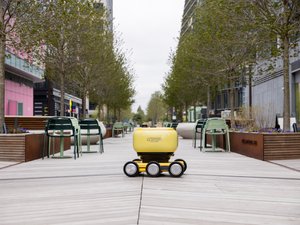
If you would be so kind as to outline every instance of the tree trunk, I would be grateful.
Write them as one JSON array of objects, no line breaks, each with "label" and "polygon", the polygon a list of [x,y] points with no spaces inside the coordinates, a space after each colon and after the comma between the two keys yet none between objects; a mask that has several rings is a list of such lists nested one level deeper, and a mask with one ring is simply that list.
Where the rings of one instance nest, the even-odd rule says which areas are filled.
[{"label": "tree trunk", "polygon": [[116,117],[117,111],[116,113],[116,108],[114,106],[113,111],[113,123],[117,122],[116,121],[117,115]]},{"label": "tree trunk", "polygon": [[109,106],[107,103],[107,116],[106,114],[107,118],[107,122],[110,124],[111,123],[110,118],[109,109],[110,111]]},{"label": "tree trunk", "polygon": [[285,131],[289,131],[290,129],[290,92],[289,71],[289,48],[290,44],[289,35],[288,30],[289,32],[288,26],[290,25],[288,17],[289,5],[289,1],[285,0],[284,1],[284,20],[285,28],[286,32],[284,33],[282,37],[283,47],[283,67],[284,87],[284,99],[283,120],[283,130]]},{"label": "tree trunk", "polygon": [[[4,125],[5,119],[4,121],[5,111],[4,105],[5,101],[5,46],[6,44],[5,35],[2,34],[0,37],[0,133],[3,133],[4,131]],[[0,16],[2,21],[0,23],[3,24],[3,16]],[[1,9],[0,9],[1,11],[3,10]]]},{"label": "tree trunk", "polygon": [[[170,121],[169,116],[171,111],[171,107],[170,106],[167,110],[166,115],[166,120],[169,121]],[[171,115],[171,117],[172,117],[172,116]]]},{"label": "tree trunk", "polygon": [[97,116],[99,121],[101,121],[101,107],[99,102],[97,107],[98,113],[98,115]]},{"label": "tree trunk", "polygon": [[64,88],[65,80],[64,81],[65,77],[64,64],[62,60],[61,64],[61,68],[60,85],[60,90],[61,94],[60,103],[60,116],[65,116],[65,110],[64,101],[65,97],[64,99],[65,92]]},{"label": "tree trunk", "polygon": [[194,104],[194,108],[193,111],[194,117],[193,122],[196,122],[196,104]]},{"label": "tree trunk", "polygon": [[85,119],[86,117],[86,100],[87,96],[86,91],[83,91],[82,102],[82,115],[80,117],[81,119]]},{"label": "tree trunk", "polygon": [[211,109],[211,96],[210,91],[210,87],[208,84],[207,89],[207,104],[206,117],[209,118],[209,113]]},{"label": "tree trunk", "polygon": [[182,122],[188,122],[188,103],[185,103],[185,120]]},{"label": "tree trunk", "polygon": [[[64,33],[64,28],[61,28],[60,39],[61,42],[60,45],[59,51],[61,51],[60,54],[60,70],[59,72],[61,73],[60,80],[60,90],[61,94],[60,103],[60,116],[65,116],[65,108],[64,104],[65,94],[65,66],[64,62],[65,58],[64,51],[65,40]],[[63,2],[63,9],[65,12],[65,5],[64,7],[65,2]],[[70,112],[70,117],[71,115],[71,110]]]},{"label": "tree trunk", "polygon": [[289,68],[289,40],[287,36],[285,36],[283,40],[283,67],[284,87],[284,100],[283,119],[283,130],[285,131],[289,131],[290,129],[290,95]]},{"label": "tree trunk", "polygon": [[178,121],[182,121],[183,119],[183,108],[184,107],[180,106],[178,112],[177,122]]},{"label": "tree trunk", "polygon": [[231,110],[230,114],[231,128],[235,128],[235,124],[234,111],[235,107],[234,100],[234,79],[231,79],[230,82],[230,108]]},{"label": "tree trunk", "polygon": [[[4,122],[5,111],[4,107],[5,101],[5,53],[6,43],[5,28],[1,26],[0,39],[0,133],[3,133],[4,131],[3,127],[5,120]],[[4,26],[4,13],[5,13],[3,9],[4,8],[3,3],[4,5],[3,1],[1,1],[0,16],[0,24],[3,26]]]},{"label": "tree trunk", "polygon": [[249,86],[248,84],[249,88],[249,119],[252,119],[252,67],[250,64],[249,69],[249,79],[248,77],[249,81]]}]

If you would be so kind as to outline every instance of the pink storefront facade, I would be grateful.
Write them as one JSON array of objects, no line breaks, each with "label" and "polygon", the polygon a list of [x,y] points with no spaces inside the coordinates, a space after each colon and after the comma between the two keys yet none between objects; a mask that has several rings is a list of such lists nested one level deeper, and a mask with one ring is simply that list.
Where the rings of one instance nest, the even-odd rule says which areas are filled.
[{"label": "pink storefront facade", "polygon": [[29,116],[33,116],[33,104],[34,94],[33,87],[30,87],[22,83],[18,83],[10,80],[6,80],[5,83],[5,115],[16,115]]},{"label": "pink storefront facade", "polygon": [[5,109],[5,116],[34,116],[34,83],[42,81],[43,70],[31,64],[23,57],[19,56],[20,54],[10,52],[6,50],[6,55],[9,56],[5,58]]}]

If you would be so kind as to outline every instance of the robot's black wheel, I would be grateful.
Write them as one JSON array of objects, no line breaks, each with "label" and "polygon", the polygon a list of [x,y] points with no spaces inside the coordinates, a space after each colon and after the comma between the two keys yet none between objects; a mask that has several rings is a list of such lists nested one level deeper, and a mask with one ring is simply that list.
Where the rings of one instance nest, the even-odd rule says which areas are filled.
[{"label": "robot's black wheel", "polygon": [[176,159],[175,162],[182,161],[184,165],[184,172],[185,172],[187,168],[187,164],[185,160],[181,159]]},{"label": "robot's black wheel", "polygon": [[139,173],[139,168],[137,163],[132,161],[130,161],[126,163],[125,164],[123,168],[124,173],[129,177],[134,177],[138,175]]},{"label": "robot's black wheel", "polygon": [[184,166],[179,162],[172,162],[169,167],[168,170],[169,174],[173,177],[180,177],[184,172]]},{"label": "robot's black wheel", "polygon": [[159,163],[154,161],[152,161],[148,163],[146,167],[146,173],[151,177],[157,177],[159,176],[161,172],[161,168]]}]

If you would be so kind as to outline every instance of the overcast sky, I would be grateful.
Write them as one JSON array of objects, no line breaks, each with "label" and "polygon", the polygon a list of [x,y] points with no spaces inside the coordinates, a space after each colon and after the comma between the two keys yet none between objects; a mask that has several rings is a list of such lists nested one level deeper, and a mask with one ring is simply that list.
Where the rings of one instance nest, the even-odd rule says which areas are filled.
[{"label": "overcast sky", "polygon": [[136,90],[135,101],[132,109],[134,113],[140,104],[145,111],[152,93],[161,89],[161,85],[167,72],[171,69],[168,63],[170,53],[176,49],[180,32],[182,15],[184,6],[184,0],[113,0],[113,6],[114,28],[120,35],[123,42],[122,48],[126,52],[130,62],[135,72],[135,81],[134,85]]}]

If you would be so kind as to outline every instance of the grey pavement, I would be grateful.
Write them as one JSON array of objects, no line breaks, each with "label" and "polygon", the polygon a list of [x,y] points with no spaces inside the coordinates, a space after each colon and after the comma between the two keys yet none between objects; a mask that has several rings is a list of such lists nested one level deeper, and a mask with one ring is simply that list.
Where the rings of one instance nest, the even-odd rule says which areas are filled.
[{"label": "grey pavement", "polygon": [[[174,158],[181,158],[187,161],[188,167],[186,172],[181,178],[172,178],[167,173],[157,178],[151,178],[146,175],[130,178],[123,174],[123,165],[128,161],[134,159],[136,155],[132,147],[132,135],[128,134],[123,138],[106,138],[104,142],[105,154],[95,153],[85,154],[76,160],[72,159],[41,159],[16,165],[0,162],[0,225],[36,225],[53,224],[57,225],[116,224],[201,224],[210,225],[244,224],[300,225],[300,179],[299,166],[300,160],[284,160],[281,167],[279,160],[273,163],[261,161],[243,156],[235,153],[209,152],[204,153],[192,147],[192,141],[180,139],[179,146]],[[94,145],[91,150],[98,149]],[[65,153],[71,155],[71,150]]]}]

